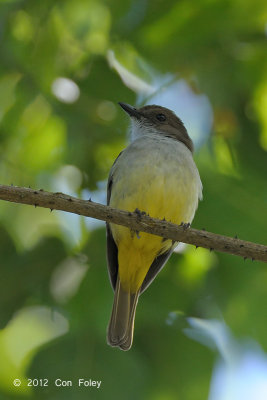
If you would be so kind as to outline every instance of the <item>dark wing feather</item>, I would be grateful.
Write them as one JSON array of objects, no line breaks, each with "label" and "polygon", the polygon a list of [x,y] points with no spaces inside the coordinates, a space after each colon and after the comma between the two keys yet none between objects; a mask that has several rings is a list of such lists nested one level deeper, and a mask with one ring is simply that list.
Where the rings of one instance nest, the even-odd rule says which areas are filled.
[{"label": "dark wing feather", "polygon": [[[107,259],[108,271],[111,284],[111,285],[114,291],[115,290],[117,278],[118,268],[118,251],[117,246],[113,238],[109,223],[106,223],[106,227],[107,249]],[[114,162],[108,179],[107,188],[107,205],[109,205],[110,201],[112,187],[113,179],[113,168],[118,159],[122,153],[122,151],[118,156]]]},{"label": "dark wing feather", "polygon": [[148,271],[141,287],[140,294],[143,293],[152,282],[160,271],[164,266],[168,260],[172,253],[175,247],[171,247],[168,251],[162,254],[155,258]]},{"label": "dark wing feather", "polygon": [[106,223],[106,228],[107,248],[107,261],[109,276],[112,287],[114,291],[116,287],[117,276],[118,270],[118,251],[117,246],[113,238],[110,227],[108,223]]}]

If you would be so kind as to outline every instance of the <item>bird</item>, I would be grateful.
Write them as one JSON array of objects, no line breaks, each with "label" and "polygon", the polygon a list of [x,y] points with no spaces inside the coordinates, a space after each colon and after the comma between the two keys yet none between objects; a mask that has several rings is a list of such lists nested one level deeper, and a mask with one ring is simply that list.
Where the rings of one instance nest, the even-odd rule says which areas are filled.
[{"label": "bird", "polygon": [[[107,184],[107,205],[131,212],[137,210],[154,218],[163,219],[179,225],[186,222],[191,224],[200,199],[202,199],[202,185],[198,169],[193,159],[193,143],[181,119],[170,109],[157,105],[147,105],[140,108],[122,102],[118,103],[130,118],[130,129],[131,143],[118,156],[111,167]],[[109,324],[107,330],[107,343],[111,346],[126,351],[132,347],[136,308],[139,297],[148,287],[166,263],[178,243],[171,240],[147,233],[138,232],[126,227],[106,222],[107,260],[109,278],[114,292],[114,300]]]}]

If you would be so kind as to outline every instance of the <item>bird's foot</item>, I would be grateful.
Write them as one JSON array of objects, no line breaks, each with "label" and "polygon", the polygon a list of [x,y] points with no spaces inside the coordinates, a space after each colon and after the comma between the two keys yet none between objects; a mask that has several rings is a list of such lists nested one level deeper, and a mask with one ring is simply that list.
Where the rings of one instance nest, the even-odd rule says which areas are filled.
[{"label": "bird's foot", "polygon": [[139,217],[147,215],[148,214],[144,211],[140,211],[137,207],[134,211],[134,213],[136,213]]},{"label": "bird's foot", "polygon": [[190,228],[191,224],[189,222],[187,223],[181,222],[180,226],[182,227],[184,231]]}]

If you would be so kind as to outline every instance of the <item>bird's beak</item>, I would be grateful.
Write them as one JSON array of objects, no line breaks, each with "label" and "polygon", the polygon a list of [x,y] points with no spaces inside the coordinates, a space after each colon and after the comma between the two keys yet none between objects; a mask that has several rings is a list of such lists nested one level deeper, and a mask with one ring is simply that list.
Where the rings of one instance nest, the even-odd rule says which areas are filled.
[{"label": "bird's beak", "polygon": [[140,119],[141,115],[139,111],[135,108],[127,103],[120,102],[118,103],[129,116],[132,117],[139,119]]}]

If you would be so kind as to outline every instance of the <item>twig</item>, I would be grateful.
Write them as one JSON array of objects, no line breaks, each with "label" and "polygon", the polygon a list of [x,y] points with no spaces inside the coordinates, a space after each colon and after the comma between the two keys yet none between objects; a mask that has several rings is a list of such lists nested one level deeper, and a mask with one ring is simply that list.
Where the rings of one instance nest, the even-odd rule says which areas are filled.
[{"label": "twig", "polygon": [[202,230],[197,230],[183,226],[179,226],[169,222],[152,218],[141,212],[129,212],[112,208],[92,201],[81,200],[71,196],[61,193],[54,193],[26,188],[12,186],[0,185],[0,199],[11,202],[31,205],[46,208],[60,210],[98,219],[109,222],[128,227],[137,232],[146,232],[177,241],[194,245],[197,247],[203,247],[208,249],[240,256],[245,259],[249,258],[255,260],[267,262],[267,246],[229,237],[224,236]]}]

